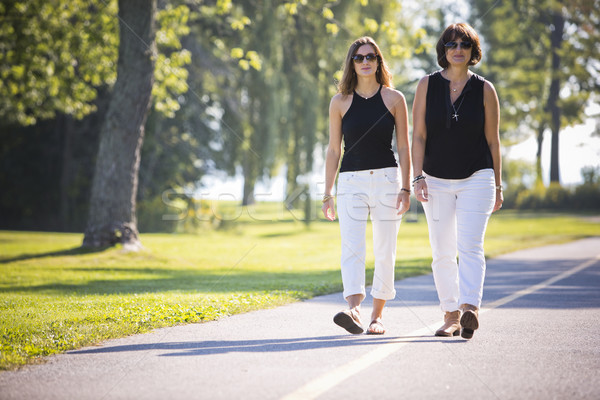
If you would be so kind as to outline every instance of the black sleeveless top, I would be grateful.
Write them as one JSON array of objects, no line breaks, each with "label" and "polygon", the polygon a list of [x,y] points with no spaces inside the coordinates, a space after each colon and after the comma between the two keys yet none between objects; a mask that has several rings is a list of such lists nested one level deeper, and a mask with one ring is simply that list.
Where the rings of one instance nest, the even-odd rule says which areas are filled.
[{"label": "black sleeveless top", "polygon": [[365,99],[354,92],[351,106],[342,118],[342,134],[344,141],[344,153],[341,164],[340,172],[355,171],[393,167],[398,167],[392,148],[392,141],[395,124],[395,119],[384,104],[381,94],[382,85],[373,97]]},{"label": "black sleeveless top", "polygon": [[426,173],[439,178],[450,179],[465,179],[480,169],[493,168],[493,162],[490,150],[486,140],[484,131],[485,115],[483,93],[485,79],[477,75],[473,74],[466,84],[461,94],[456,100],[453,109],[450,98],[449,83],[441,74],[441,70],[429,75],[426,102],[426,123],[427,135],[423,168]]}]

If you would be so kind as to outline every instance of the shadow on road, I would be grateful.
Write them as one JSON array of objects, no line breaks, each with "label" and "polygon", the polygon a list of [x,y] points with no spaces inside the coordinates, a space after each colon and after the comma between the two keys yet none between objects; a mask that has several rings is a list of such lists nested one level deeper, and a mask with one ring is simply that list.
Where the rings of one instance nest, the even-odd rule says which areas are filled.
[{"label": "shadow on road", "polygon": [[382,345],[393,341],[398,342],[423,343],[443,342],[447,344],[462,343],[468,341],[460,338],[438,338],[432,335],[422,336],[406,336],[388,337],[364,335],[351,336],[341,335],[339,336],[328,336],[281,339],[239,340],[180,342],[139,344],[133,345],[107,346],[95,349],[86,349],[67,352],[72,355],[81,354],[91,354],[165,350],[161,357],[198,356],[221,354],[236,352],[276,352],[299,351],[327,348],[358,346],[373,346]]}]

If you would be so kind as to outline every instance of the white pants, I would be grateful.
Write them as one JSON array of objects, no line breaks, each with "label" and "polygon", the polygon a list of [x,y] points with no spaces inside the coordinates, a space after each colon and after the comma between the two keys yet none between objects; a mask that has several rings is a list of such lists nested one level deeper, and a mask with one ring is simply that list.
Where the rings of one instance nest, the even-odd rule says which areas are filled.
[{"label": "white pants", "polygon": [[337,209],[341,233],[341,270],[344,289],[343,293],[344,299],[351,295],[360,294],[366,297],[365,283],[366,231],[367,221],[370,214],[373,230],[373,248],[375,259],[374,275],[371,294],[375,299],[388,300],[393,299],[396,294],[394,286],[394,274],[397,236],[402,216],[397,215],[396,202],[400,187],[398,168],[391,167],[371,170],[344,172],[339,174],[337,190]]},{"label": "white pants", "polygon": [[[434,279],[442,311],[456,311],[462,303],[480,307],[481,303],[486,265],[483,246],[486,227],[495,202],[495,184],[493,169],[483,169],[464,179],[441,179],[426,175],[426,180],[430,201],[422,203],[427,218],[433,262],[432,267]],[[457,252],[459,260],[457,264]]]}]

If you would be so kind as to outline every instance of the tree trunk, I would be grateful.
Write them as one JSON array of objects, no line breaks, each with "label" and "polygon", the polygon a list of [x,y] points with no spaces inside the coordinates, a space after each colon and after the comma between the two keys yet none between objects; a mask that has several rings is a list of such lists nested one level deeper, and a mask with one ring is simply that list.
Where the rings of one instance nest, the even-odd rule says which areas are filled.
[{"label": "tree trunk", "polygon": [[242,206],[246,206],[251,205],[255,203],[255,199],[254,194],[256,180],[247,174],[244,174],[244,182],[243,189]]},{"label": "tree trunk", "polygon": [[244,156],[242,171],[243,169],[243,175],[244,181],[243,183],[242,206],[247,206],[255,203],[255,198],[254,194],[255,190],[255,186],[257,179],[257,161],[258,156],[254,153],[253,153],[251,148],[244,151]]},{"label": "tree trunk", "polygon": [[69,188],[71,184],[73,173],[72,153],[73,131],[73,118],[68,115],[61,115],[57,118],[58,122],[58,126],[61,131],[59,133],[63,138],[61,159],[62,163],[61,168],[61,174],[59,183],[60,193],[59,197],[60,201],[59,209],[60,221],[60,229],[63,231],[67,231],[71,225],[71,219],[70,215],[71,205],[69,193]]},{"label": "tree trunk", "polygon": [[537,142],[536,161],[536,178],[535,180],[536,186],[543,185],[542,162],[541,160],[542,154],[543,138],[546,127],[545,123],[540,123],[540,126],[538,128]]},{"label": "tree trunk", "polygon": [[287,161],[286,181],[285,204],[286,208],[290,209],[297,208],[299,204],[298,197],[300,195],[297,178],[300,173],[300,154],[298,142],[298,130],[296,121],[292,121],[289,125],[290,132],[288,148]]},{"label": "tree trunk", "polygon": [[250,205],[255,203],[255,186],[264,165],[264,160],[268,155],[268,145],[267,140],[262,140],[261,134],[265,133],[258,119],[260,112],[261,97],[258,93],[254,92],[254,88],[250,88],[249,94],[252,98],[248,107],[249,121],[252,131],[248,135],[249,146],[244,152],[244,159],[242,165],[244,179],[242,201],[242,206]]},{"label": "tree trunk", "polygon": [[92,187],[89,216],[82,246],[98,248],[121,243],[133,249],[140,247],[135,213],[141,148],[144,135],[144,127],[150,104],[151,91],[154,81],[155,51],[155,28],[156,0],[119,0],[119,17],[120,39],[116,81],[105,120],[103,124]]},{"label": "tree trunk", "polygon": [[548,108],[551,114],[551,128],[552,132],[551,143],[550,174],[550,183],[554,182],[559,183],[559,139],[561,110],[558,104],[560,88],[560,63],[561,61],[559,52],[563,39],[563,34],[565,21],[560,9],[553,14],[553,21],[554,29],[551,34],[552,63],[551,70],[552,77],[549,94],[548,104]]}]

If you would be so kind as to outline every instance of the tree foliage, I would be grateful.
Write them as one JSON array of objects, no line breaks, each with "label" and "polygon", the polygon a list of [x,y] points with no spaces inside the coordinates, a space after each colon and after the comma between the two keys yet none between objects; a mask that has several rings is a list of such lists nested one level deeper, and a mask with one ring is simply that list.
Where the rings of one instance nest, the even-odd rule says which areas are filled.
[{"label": "tree foliage", "polygon": [[481,32],[486,46],[484,72],[496,85],[503,110],[501,128],[505,140],[515,143],[522,140],[531,134],[536,134],[538,141],[538,180],[541,181],[541,145],[544,133],[549,128],[552,132],[551,181],[559,182],[558,157],[558,139],[560,130],[564,127],[582,122],[585,117],[585,107],[600,85],[600,2],[596,0],[583,0],[571,1],[547,0],[542,1],[518,0],[499,2],[488,0],[472,0],[473,14],[477,29]]},{"label": "tree foliage", "polygon": [[[358,37],[364,35],[374,36],[380,43],[387,58],[397,65],[411,55],[413,46],[423,32],[412,28],[399,2],[373,1],[292,1],[273,0],[257,2],[248,1],[237,3],[250,20],[242,35],[232,35],[216,43],[227,43],[233,58],[240,58],[238,65],[231,65],[222,76],[228,87],[220,101],[225,125],[223,145],[228,154],[237,154],[230,161],[227,169],[233,172],[241,171],[244,176],[244,188],[243,203],[251,202],[256,180],[275,176],[285,167],[287,184],[286,191],[288,205],[296,204],[301,194],[306,196],[306,179],[312,171],[315,150],[322,144],[327,142],[327,105],[335,90],[336,80],[342,76],[340,70],[349,44]],[[260,68],[249,68],[248,62],[242,59],[244,54],[251,54],[260,60]]]},{"label": "tree foliage", "polygon": [[[244,175],[244,202],[251,202],[256,183],[286,171],[288,204],[292,206],[307,195],[308,178],[312,172],[315,155],[323,149],[328,137],[327,110],[349,44],[360,35],[371,35],[377,40],[395,73],[395,82],[410,97],[410,84],[415,78],[407,72],[415,66],[410,61],[415,54],[423,59],[432,46],[426,31],[415,26],[412,15],[400,1],[368,0],[331,1],[279,0],[164,1],[158,1],[154,82],[152,93],[153,106],[145,125],[145,136],[141,157],[138,199],[144,204],[160,204],[164,192],[173,190],[189,195],[195,192],[203,175],[223,171],[230,175]],[[6,1],[0,6],[1,28],[0,72],[3,78],[0,84],[0,124],[3,128],[2,163],[10,168],[42,153],[52,142],[57,150],[44,153],[51,168],[40,167],[27,180],[30,184],[14,185],[4,173],[0,182],[9,182],[5,203],[28,213],[31,222],[40,214],[60,210],[56,218],[70,223],[62,229],[80,229],[90,193],[92,169],[99,140],[99,128],[115,90],[119,30],[117,0],[90,4],[82,0]],[[13,197],[35,181],[47,178],[52,201],[45,208],[40,205],[44,201],[32,192],[27,206],[17,204]],[[25,132],[35,132],[39,141],[27,142]],[[70,212],[76,204],[78,212]]]},{"label": "tree foliage", "polygon": [[[3,193],[1,198],[3,219],[9,227],[79,230],[83,228],[90,192],[92,171],[97,150],[99,131],[116,77],[117,51],[119,42],[118,33],[117,2],[50,1],[46,2],[33,0],[28,2],[8,1],[0,4],[0,96],[0,121],[2,140],[1,156]],[[190,62],[190,53],[181,47],[180,38],[186,34],[187,7],[165,4],[158,14],[158,52],[154,55],[158,64],[153,92],[155,107],[162,115],[171,116],[178,107],[178,98],[186,89],[187,70],[184,66]],[[40,198],[40,188],[46,195]]]},{"label": "tree foliage", "polygon": [[[116,79],[116,68],[119,39],[118,32],[117,1],[113,0],[97,2],[56,0],[8,1],[0,3],[0,117],[3,121],[19,125],[31,125],[40,120],[53,118],[58,114],[70,115],[78,120],[97,110],[95,100],[101,87],[113,85]],[[180,37],[187,34],[188,7],[182,5],[175,7],[168,4],[158,14],[158,24],[157,41],[160,52],[156,54],[156,84],[153,91],[156,108],[171,117],[177,108],[177,96],[186,91],[187,70],[183,67],[191,61],[189,52],[181,48]]]},{"label": "tree foliage", "polygon": [[41,119],[53,118],[58,113],[71,115],[79,119],[96,110],[94,102],[99,87],[106,84],[111,85],[116,79],[116,64],[118,41],[117,10],[116,1],[91,3],[79,0],[70,1],[52,0],[9,1],[0,3],[0,82],[0,118],[5,121],[22,125],[30,125]]}]

